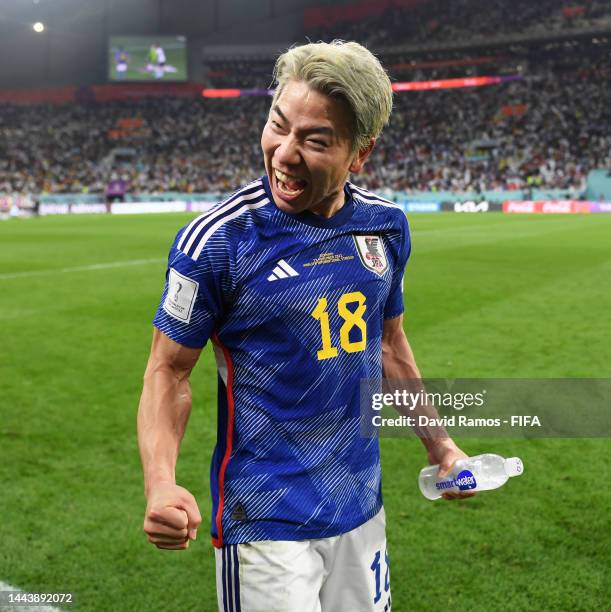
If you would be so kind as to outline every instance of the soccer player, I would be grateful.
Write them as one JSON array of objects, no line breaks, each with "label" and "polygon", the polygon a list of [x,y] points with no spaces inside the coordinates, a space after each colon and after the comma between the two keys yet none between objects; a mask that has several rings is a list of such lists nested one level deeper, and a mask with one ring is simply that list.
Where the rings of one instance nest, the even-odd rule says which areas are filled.
[{"label": "soccer player", "polygon": [[[211,341],[218,366],[218,436],[210,473],[212,496],[212,542],[216,549],[218,610],[251,612],[255,610],[357,612],[389,610],[391,605],[378,439],[359,436],[360,379],[420,377],[403,328],[403,270],[412,248],[405,214],[392,203],[347,181],[350,174],[360,172],[392,110],[391,82],[376,58],[358,43],[333,42],[294,47],[278,58],[274,75],[278,84],[261,140],[266,175],[242,188],[179,231],[170,252],[164,292],[154,322],[155,328],[138,417],[139,438],[147,501],[144,526],[149,541],[163,549],[186,549],[202,521],[194,495],[175,482],[175,466],[191,407],[190,375],[206,342]],[[467,456],[448,438],[424,439],[430,461],[447,473],[456,460]]]},{"label": "soccer player", "polygon": [[115,68],[118,79],[124,79],[126,73],[128,68],[129,56],[125,51],[123,47],[120,47],[115,55]]},{"label": "soccer player", "polygon": [[155,41],[150,47],[147,56],[147,68],[148,70],[152,70],[154,64],[155,65],[157,61],[157,54],[156,52],[157,44]]},{"label": "soccer player", "polygon": [[155,59],[155,66],[154,70],[155,78],[159,79],[163,77],[165,70],[166,59],[166,55],[164,50],[161,45],[155,43],[154,47]]}]

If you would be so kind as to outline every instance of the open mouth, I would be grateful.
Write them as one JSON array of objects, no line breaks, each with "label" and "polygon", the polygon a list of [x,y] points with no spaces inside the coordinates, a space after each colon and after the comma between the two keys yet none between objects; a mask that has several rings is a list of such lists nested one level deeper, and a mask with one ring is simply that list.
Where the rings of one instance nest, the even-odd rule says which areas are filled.
[{"label": "open mouth", "polygon": [[282,195],[292,199],[298,197],[305,189],[307,185],[307,181],[298,178],[291,175],[286,174],[275,168],[273,168],[274,175],[276,179],[276,184],[279,192]]}]

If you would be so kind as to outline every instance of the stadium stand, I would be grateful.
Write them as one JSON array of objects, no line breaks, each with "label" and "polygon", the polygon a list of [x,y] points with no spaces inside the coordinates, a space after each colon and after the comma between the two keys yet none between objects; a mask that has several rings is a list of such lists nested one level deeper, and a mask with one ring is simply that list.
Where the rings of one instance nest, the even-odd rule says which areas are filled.
[{"label": "stadium stand", "polygon": [[[570,33],[602,22],[611,15],[611,0],[596,0],[575,4],[546,0],[537,3],[515,0],[509,12],[507,2],[474,0],[382,2],[387,8],[363,22],[344,21],[335,6],[335,20],[329,27],[304,30],[310,39],[353,38],[374,45],[383,43],[380,54],[394,82],[512,74],[518,80],[484,87],[397,93],[393,116],[359,182],[371,189],[401,191],[475,191],[532,189],[563,189],[574,198],[585,191],[587,175],[597,168],[611,168],[609,44],[607,36],[562,36],[553,40],[539,38],[537,29]],[[125,101],[96,101],[84,95],[82,103],[28,106],[0,104],[0,194],[107,193],[108,184],[121,182],[129,194],[176,192],[225,192],[263,173],[258,142],[269,104],[267,96],[223,100],[165,97]],[[205,87],[269,88],[274,58],[231,57],[206,59]],[[500,33],[529,34],[529,39],[500,44],[453,45],[475,29],[491,41]],[[443,49],[430,49],[423,42],[446,41]],[[405,41],[421,46],[412,52],[400,48]],[[316,22],[306,10],[304,22]],[[315,16],[326,18],[323,8]]]},{"label": "stadium stand", "polygon": [[[386,187],[399,191],[422,190],[518,189],[535,186],[583,191],[588,171],[611,165],[610,147],[609,74],[603,67],[593,70],[590,65],[586,71],[552,72],[544,70],[520,81],[472,89],[413,92],[397,95],[390,127],[385,131],[361,181],[371,189]],[[0,147],[0,192],[102,192],[110,179],[120,175],[128,182],[130,193],[168,191],[225,191],[262,173],[258,143],[269,103],[267,98],[239,98],[228,101],[165,98],[128,102],[115,102],[27,107],[7,105],[0,106],[0,131],[3,135]],[[133,162],[125,163],[112,153],[120,146],[134,151]],[[137,129],[119,129],[122,121],[140,117],[142,122]]]},{"label": "stadium stand", "polygon": [[[192,191],[226,191],[262,172],[258,142],[268,100],[262,99],[232,101],[231,106],[219,101],[208,101],[167,97],[129,102],[108,102],[79,105],[23,107],[7,105],[0,107],[0,131],[3,135],[0,157],[0,191],[35,191],[43,193],[103,192],[109,180],[120,177],[128,182],[130,192]],[[142,119],[141,127],[129,130],[119,129],[121,121],[134,118]],[[128,148],[136,153],[127,160],[112,153],[118,148]]]},{"label": "stadium stand", "polygon": [[430,0],[397,0],[393,2],[375,2],[367,1],[341,8],[313,9],[306,13],[304,34],[313,40],[339,38],[347,40],[357,40],[374,48],[405,44],[426,44],[436,42],[462,42],[476,38],[496,38],[503,35],[525,35],[538,36],[558,32],[571,32],[608,25],[611,8],[611,0],[584,0],[577,2],[569,0],[512,0]]}]

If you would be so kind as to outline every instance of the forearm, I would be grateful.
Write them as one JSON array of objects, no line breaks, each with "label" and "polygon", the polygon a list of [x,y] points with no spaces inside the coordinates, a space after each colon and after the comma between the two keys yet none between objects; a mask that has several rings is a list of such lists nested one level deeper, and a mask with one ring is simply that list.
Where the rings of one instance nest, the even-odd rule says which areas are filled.
[{"label": "forearm", "polygon": [[404,334],[398,335],[394,335],[382,339],[382,357],[383,375],[386,379],[393,380],[400,380],[421,381],[421,375],[412,350]]},{"label": "forearm", "polygon": [[187,372],[179,372],[167,365],[156,365],[152,359],[148,364],[144,379],[144,384],[138,412],[138,440],[144,475],[145,495],[152,485],[160,482],[175,483],[175,470],[181,442],[186,428],[191,409],[191,391]]},{"label": "forearm", "polygon": [[414,417],[416,424],[413,428],[425,447],[430,452],[440,445],[451,447],[456,446],[443,426],[419,426],[419,417],[424,416],[436,423],[439,418],[438,412],[434,405],[427,401],[426,390],[412,350],[402,328],[402,323],[400,329],[396,329],[396,324],[388,328],[388,333],[384,333],[382,345],[382,355],[383,373],[387,390],[393,392],[396,388],[400,391],[406,390],[413,397],[423,397],[425,401],[418,401],[403,412],[408,415]]}]

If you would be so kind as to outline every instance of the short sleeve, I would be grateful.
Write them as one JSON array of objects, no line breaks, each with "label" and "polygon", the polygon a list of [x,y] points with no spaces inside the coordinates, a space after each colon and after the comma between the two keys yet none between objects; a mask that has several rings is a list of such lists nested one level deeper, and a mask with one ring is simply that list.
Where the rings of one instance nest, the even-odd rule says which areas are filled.
[{"label": "short sleeve", "polygon": [[196,260],[183,252],[178,247],[184,228],[178,234],[170,250],[163,294],[153,324],[163,333],[178,343],[193,348],[200,348],[204,347],[224,313],[226,296],[229,290],[227,278],[230,278],[230,259],[227,244],[209,242]]},{"label": "short sleeve", "polygon": [[393,270],[390,291],[384,307],[384,319],[388,319],[396,317],[402,314],[404,310],[403,289],[403,280],[405,267],[411,252],[411,241],[409,227],[406,216],[402,214],[400,247],[399,247]]}]

